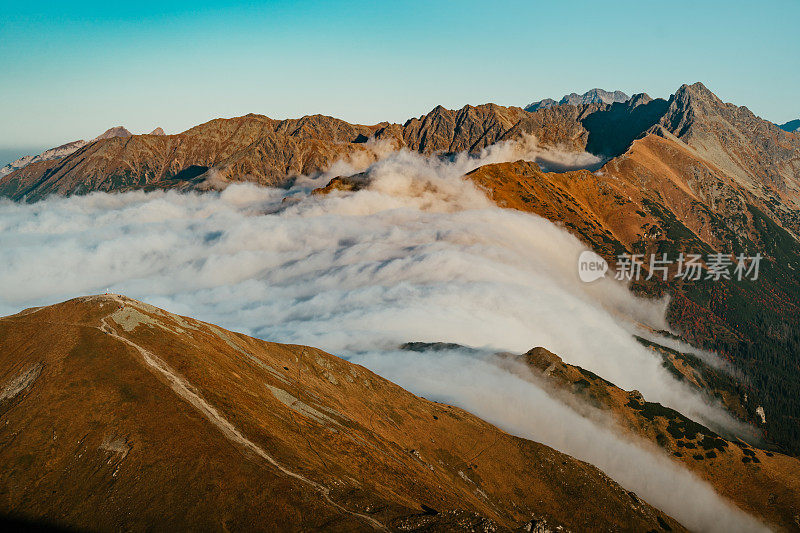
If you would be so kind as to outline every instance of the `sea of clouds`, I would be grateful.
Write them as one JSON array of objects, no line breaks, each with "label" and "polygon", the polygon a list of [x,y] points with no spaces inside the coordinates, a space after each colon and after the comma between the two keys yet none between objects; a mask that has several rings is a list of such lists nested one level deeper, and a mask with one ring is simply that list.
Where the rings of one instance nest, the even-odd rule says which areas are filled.
[{"label": "sea of clouds", "polygon": [[[524,367],[498,363],[495,352],[522,353],[538,345],[627,389],[639,389],[648,400],[661,402],[709,425],[734,432],[743,430],[732,418],[664,371],[659,358],[636,342],[631,333],[641,324],[665,330],[665,301],[636,300],[623,285],[608,279],[582,284],[577,277],[577,257],[586,248],[565,230],[537,216],[498,208],[462,176],[480,165],[520,159],[536,160],[555,169],[597,164],[595,156],[542,149],[532,141],[494,145],[475,158],[464,154],[445,160],[404,151],[382,151],[377,162],[345,160],[321,176],[299,177],[290,191],[238,183],[216,193],[135,192],[49,199],[31,205],[0,202],[0,314],[108,290],[267,340],[312,345],[362,364],[417,394],[459,405],[517,435],[540,441],[600,467],[617,481],[695,530],[750,531],[761,525],[730,506],[707,485],[647,445],[620,436],[609,421],[584,417],[546,392]],[[307,194],[336,175],[364,171],[366,164],[369,186],[357,192],[338,192],[325,196]],[[407,341],[459,343],[479,350],[414,353],[397,349]]]}]

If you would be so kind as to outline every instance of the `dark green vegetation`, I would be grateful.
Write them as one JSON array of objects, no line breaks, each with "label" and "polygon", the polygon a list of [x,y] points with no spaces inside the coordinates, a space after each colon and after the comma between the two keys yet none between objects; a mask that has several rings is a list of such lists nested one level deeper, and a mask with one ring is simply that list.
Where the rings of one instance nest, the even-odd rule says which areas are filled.
[{"label": "dark green vegetation", "polygon": [[706,363],[696,355],[672,349],[651,341],[639,336],[635,336],[638,342],[645,346],[654,350],[662,356],[662,366],[666,369],[677,379],[693,386],[694,384],[676,365],[672,358],[690,367],[694,374],[695,379],[701,381],[703,390],[718,400],[728,404],[729,409],[736,411],[735,406],[731,405],[731,397],[742,400],[751,388],[744,385],[740,380],[735,378],[726,370],[716,368]]},{"label": "dark green vegetation", "polygon": [[[714,432],[706,427],[686,417],[674,410],[657,403],[632,399],[625,405],[637,411],[646,419],[653,421],[657,418],[663,418],[668,424],[666,430],[675,441],[678,448],[683,448],[692,452],[692,457],[696,460],[712,459],[717,457],[717,453],[724,453],[730,444]],[[659,435],[656,440],[661,446],[665,446],[668,441],[664,435]],[[674,452],[678,457],[682,456],[681,452]]]},{"label": "dark green vegetation", "polygon": [[[720,372],[710,373],[703,368],[703,376],[713,387],[748,394],[746,406],[748,420],[764,430],[765,438],[783,450],[793,454],[800,454],[800,243],[757,207],[747,204],[749,231],[732,231],[742,220],[723,219],[710,211],[706,212],[716,237],[727,245],[723,253],[764,256],[760,263],[758,280],[730,279],[686,281],[678,279],[666,283],[641,281],[633,287],[635,292],[648,296],[660,296],[667,292],[671,295],[668,322],[694,345],[717,353],[731,362],[745,377],[743,386],[737,386]],[[666,253],[673,259],[681,252],[705,255],[714,251],[662,205],[652,201],[644,201],[647,210],[659,220],[663,235],[658,241],[649,243],[642,241],[635,246],[635,253]],[[766,424],[754,412],[761,405],[766,412]],[[683,354],[686,363],[698,369],[698,361],[691,361]]]}]

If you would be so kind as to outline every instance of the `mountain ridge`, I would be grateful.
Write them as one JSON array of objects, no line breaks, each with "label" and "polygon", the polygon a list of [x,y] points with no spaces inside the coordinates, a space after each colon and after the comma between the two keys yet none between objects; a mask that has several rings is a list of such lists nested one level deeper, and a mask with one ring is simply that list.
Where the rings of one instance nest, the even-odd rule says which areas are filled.
[{"label": "mountain ridge", "polygon": [[494,143],[533,135],[541,145],[572,151],[585,150],[608,158],[621,156],[635,139],[647,133],[666,131],[768,201],[783,224],[796,232],[800,222],[795,212],[800,204],[800,139],[753,115],[749,110],[722,102],[700,83],[681,86],[668,101],[638,94],[622,102],[554,105],[529,112],[520,108],[486,104],[451,110],[438,106],[426,114],[396,125],[384,122],[369,126],[353,124],[332,117],[313,115],[295,119],[278,120],[255,114],[229,119],[214,119],[175,135],[135,136],[98,140],[79,154],[74,152],[49,162],[41,161],[0,178],[0,195],[33,202],[50,194],[83,194],[95,190],[126,190],[137,187],[160,188],[215,188],[234,181],[250,181],[269,186],[286,186],[297,176],[325,172],[336,160],[354,158],[367,163],[378,159],[380,150],[367,140],[374,139],[393,149],[405,148],[427,155],[463,152],[474,154]]},{"label": "mountain ridge", "polygon": [[356,125],[331,117],[316,115],[296,119],[278,120],[255,114],[229,119],[214,119],[175,135],[114,138],[91,143],[80,154],[72,153],[64,158],[27,166],[0,179],[0,194],[18,200],[36,201],[50,194],[83,194],[95,190],[109,191],[139,187],[172,188],[180,180],[200,184],[210,178],[209,182],[251,181],[267,186],[285,186],[298,175],[322,172],[339,159],[353,157],[374,161],[377,156],[374,146],[366,141],[372,138],[396,149],[405,148],[425,154],[451,154],[461,151],[476,153],[492,144],[506,140],[518,140],[533,134],[543,146],[558,146],[568,150],[584,150],[590,133],[580,121],[601,110],[602,105],[558,106],[529,113],[520,108],[484,104],[479,106],[465,106],[458,110],[447,110],[439,106],[427,114],[400,124],[379,123],[371,126]]},{"label": "mountain ridge", "polygon": [[[636,139],[626,153],[609,161],[598,171],[543,172],[537,164],[523,161],[485,165],[464,177],[475,182],[498,206],[534,213],[564,226],[613,267],[621,254],[640,254],[645,257],[667,253],[674,262],[680,253],[761,254],[765,260],[758,283],[738,283],[734,280],[684,282],[677,278],[666,284],[658,279],[633,281],[629,288],[640,296],[655,298],[670,294],[667,322],[693,345],[721,354],[744,371],[752,387],[747,394],[752,402],[744,419],[765,429],[769,437],[796,453],[800,446],[800,434],[794,420],[800,413],[800,404],[788,393],[797,374],[794,355],[799,348],[800,286],[796,273],[800,268],[800,244],[795,236],[779,224],[769,200],[710,162],[668,132]],[[761,405],[775,416],[763,427],[755,407]]]},{"label": "mountain ridge", "polygon": [[[24,156],[0,168],[0,179],[7,175],[32,163],[61,159],[70,155],[85,146],[95,141],[117,137],[129,137],[133,135],[126,129],[122,126],[117,126],[108,129],[90,141],[80,140],[72,141],[56,147],[47,150],[37,155],[32,155]],[[164,133],[161,128],[157,128],[150,135],[163,135]]]},{"label": "mountain ridge", "polygon": [[782,124],[777,126],[786,131],[793,132],[800,131],[800,119],[794,119]]},{"label": "mountain ridge", "polygon": [[594,88],[580,95],[574,92],[564,96],[557,102],[550,98],[548,98],[529,104],[523,108],[527,111],[535,111],[539,109],[551,107],[558,105],[573,105],[602,104],[623,103],[632,98],[620,90],[608,91],[598,88]]},{"label": "mountain ridge", "polygon": [[507,434],[461,409],[422,399],[365,369],[314,348],[265,342],[167,312],[120,295],[97,295],[32,309],[0,319],[0,417],[0,460],[11,467],[0,471],[0,512],[48,520],[58,525],[95,530],[185,527],[234,529],[441,530],[584,529],[600,522],[616,529],[683,531],[681,524],[620,487],[594,467],[537,443]]}]

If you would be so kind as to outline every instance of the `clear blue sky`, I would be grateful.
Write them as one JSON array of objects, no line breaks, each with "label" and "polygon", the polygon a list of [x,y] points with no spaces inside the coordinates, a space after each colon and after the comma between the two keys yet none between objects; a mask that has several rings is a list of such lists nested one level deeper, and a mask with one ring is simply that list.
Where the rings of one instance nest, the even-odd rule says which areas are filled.
[{"label": "clear blue sky", "polygon": [[760,116],[780,123],[800,116],[800,0],[766,1],[680,1],[414,2],[218,2],[212,5],[201,1],[55,2],[0,1],[0,150],[51,146],[79,138],[91,138],[111,126],[124,125],[137,134],[161,126],[170,134],[215,117],[228,117],[254,112],[278,118],[324,113],[355,122],[401,121],[425,113],[439,103],[449,108],[492,101],[504,105],[524,105],[534,100],[601,87],[666,97],[684,82],[702,81],[724,100],[747,106]]}]

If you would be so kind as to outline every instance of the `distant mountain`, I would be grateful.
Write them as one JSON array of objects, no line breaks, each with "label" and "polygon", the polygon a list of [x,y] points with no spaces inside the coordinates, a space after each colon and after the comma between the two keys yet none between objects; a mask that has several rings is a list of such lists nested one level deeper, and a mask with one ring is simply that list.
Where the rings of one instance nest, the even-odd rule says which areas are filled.
[{"label": "distant mountain", "polygon": [[164,130],[160,127],[156,127],[151,133],[150,131],[150,135],[154,135],[161,136],[165,135],[165,134]]},{"label": "distant mountain", "polygon": [[370,138],[395,148],[404,148],[424,154],[454,154],[460,152],[475,154],[497,142],[535,136],[540,145],[578,151],[587,149],[608,156],[617,155],[626,149],[634,138],[657,122],[667,103],[642,95],[625,103],[556,106],[527,113],[521,108],[487,104],[451,110],[438,106],[428,113],[400,124],[384,122],[370,126],[352,124],[329,116],[317,115],[279,121],[256,113],[230,119],[215,119],[176,135],[102,139],[91,144],[77,157],[68,157],[63,160],[36,163],[0,179],[0,196],[34,201],[50,194],[66,195],[101,190],[109,191],[141,187],[154,188],[216,188],[232,181],[251,181],[266,186],[286,186],[299,174],[309,175],[327,170],[336,160],[357,155],[364,158],[376,157]]},{"label": "distant mountain", "polygon": [[37,155],[30,155],[24,156],[0,168],[0,178],[1,178],[29,164],[41,161],[47,161],[64,157],[73,153],[89,143],[83,140],[76,140],[54,148],[49,149]]},{"label": "distant mountain", "polygon": [[[635,139],[653,127],[692,146],[720,168],[746,182],[749,189],[760,189],[759,195],[788,194],[797,189],[794,167],[800,143],[772,124],[757,118],[745,108],[724,104],[701,84],[681,87],[668,101],[641,94],[630,98],[623,93],[594,90],[582,95],[566,95],[562,102],[591,102],[578,105],[556,105],[527,112],[521,108],[487,104],[451,110],[438,106],[430,112],[401,124],[380,123],[368,127],[321,115],[283,120],[252,114],[230,119],[215,119],[176,135],[133,136],[123,127],[112,128],[81,152],[80,158],[67,155],[59,159],[28,161],[28,165],[0,178],[0,195],[32,201],[52,193],[66,195],[97,190],[117,190],[140,187],[159,188],[214,188],[232,181],[251,181],[267,186],[285,186],[299,174],[309,175],[327,170],[336,160],[355,155],[376,158],[370,138],[425,154],[475,153],[495,143],[535,135],[540,145],[578,151],[584,150],[609,158],[623,154]],[[796,207],[784,208],[770,201],[784,224],[800,235],[800,221],[796,221]],[[766,143],[772,150],[759,151],[759,143]]]},{"label": "distant mountain", "polygon": [[789,132],[800,131],[800,119],[795,119],[778,126],[782,129]]},{"label": "distant mountain", "polygon": [[523,109],[530,112],[540,109],[553,107],[557,105],[576,105],[622,103],[627,101],[631,98],[623,92],[619,91],[609,92],[599,88],[595,88],[581,95],[574,92],[565,96],[558,102],[549,98],[532,103]]},{"label": "distant mountain", "polygon": [[662,134],[665,129],[668,137],[673,136],[687,144],[703,158],[712,163],[745,188],[763,200],[768,207],[780,220],[783,225],[800,237],[800,167],[797,162],[800,158],[800,138],[788,135],[774,124],[756,116],[747,108],[723,102],[700,82],[681,86],[670,99],[668,109],[652,132]]},{"label": "distant mountain", "polygon": [[52,193],[66,195],[97,190],[119,190],[138,187],[161,188],[203,188],[223,186],[229,181],[251,181],[267,186],[285,186],[299,174],[309,175],[327,170],[336,160],[351,156],[376,157],[369,138],[425,154],[475,153],[497,142],[535,136],[540,145],[578,151],[585,150],[611,159],[624,153],[635,139],[648,132],[682,141],[765,201],[766,209],[776,214],[783,225],[800,235],[800,220],[798,216],[800,174],[795,167],[800,153],[800,140],[752,114],[748,109],[723,103],[701,84],[684,85],[667,101],[642,94],[629,98],[625,93],[596,90],[564,96],[563,102],[594,102],[577,105],[556,105],[527,112],[521,108],[487,104],[451,110],[438,106],[430,112],[401,124],[380,123],[370,126],[353,124],[331,117],[320,115],[278,121],[255,113],[231,119],[215,119],[176,135],[133,136],[121,126],[110,129],[82,150],[79,158],[67,150],[14,164],[15,171],[0,178],[0,196],[32,201]]},{"label": "distant mountain", "polygon": [[108,139],[118,137],[129,137],[134,135],[122,126],[117,126],[111,128],[107,130],[103,133],[92,140]]},{"label": "distant mountain", "polygon": [[[116,137],[128,137],[132,135],[127,129],[121,126],[117,126],[109,129],[89,142],[82,140],[73,141],[57,147],[49,149],[37,155],[30,155],[24,156],[0,168],[0,179],[5,176],[32,163],[57,160],[72,154],[81,148],[97,140],[108,139]],[[152,134],[159,135],[156,131],[161,131],[160,135],[164,135],[162,128],[157,128]]]},{"label": "distant mountain", "polygon": [[580,123],[581,108],[566,106],[529,113],[520,108],[485,104],[450,110],[438,106],[429,113],[401,124],[380,123],[372,126],[353,124],[329,116],[317,115],[279,121],[256,113],[230,119],[215,119],[176,135],[102,139],[87,146],[80,156],[30,165],[0,180],[0,196],[32,201],[50,194],[68,195],[96,190],[116,190],[139,187],[166,188],[201,188],[218,187],[230,181],[251,181],[266,186],[285,186],[299,174],[307,175],[326,170],[337,160],[357,154],[366,158],[376,156],[367,140],[373,138],[396,148],[404,147],[425,154],[476,153],[494,143],[533,134],[545,145],[559,145],[576,151],[585,148],[587,132]]}]

